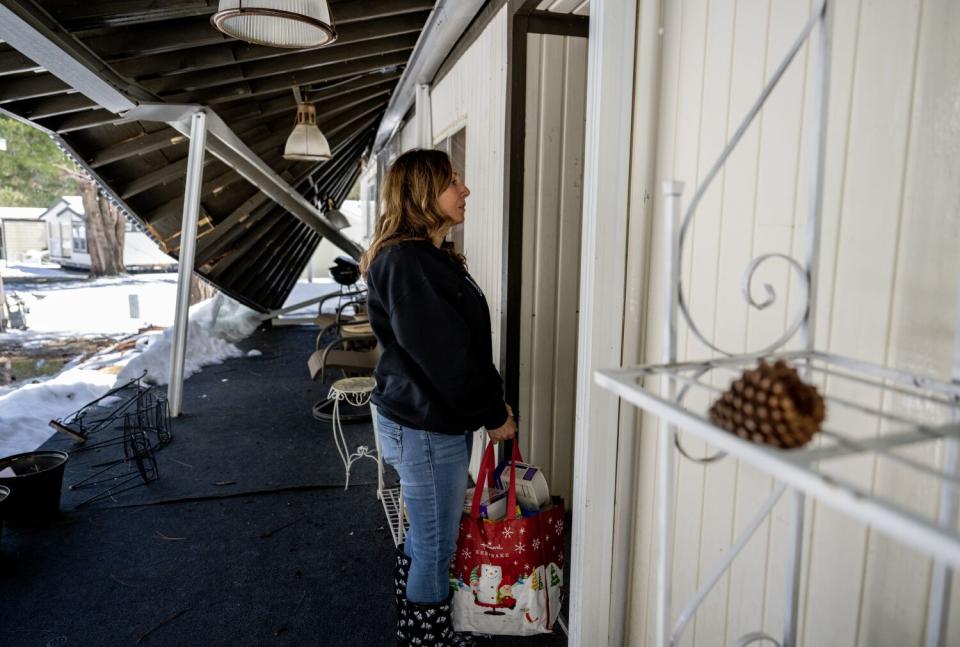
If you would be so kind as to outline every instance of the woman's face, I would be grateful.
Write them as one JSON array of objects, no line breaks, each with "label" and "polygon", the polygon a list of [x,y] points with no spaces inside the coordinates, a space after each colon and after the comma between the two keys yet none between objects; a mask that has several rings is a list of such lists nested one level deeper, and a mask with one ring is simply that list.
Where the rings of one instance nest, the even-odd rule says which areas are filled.
[{"label": "woman's face", "polygon": [[454,223],[459,224],[464,223],[465,205],[465,200],[470,194],[469,190],[463,182],[459,172],[454,171],[453,179],[447,188],[440,195],[438,199],[439,206],[444,215]]}]

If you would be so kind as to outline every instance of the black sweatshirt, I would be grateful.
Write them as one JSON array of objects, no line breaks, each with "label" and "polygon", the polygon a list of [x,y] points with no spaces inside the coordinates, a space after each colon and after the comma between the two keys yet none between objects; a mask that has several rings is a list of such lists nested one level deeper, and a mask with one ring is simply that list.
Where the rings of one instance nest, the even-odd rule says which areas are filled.
[{"label": "black sweatshirt", "polygon": [[507,418],[503,395],[502,379],[492,361],[491,322],[487,303],[480,289],[469,274],[448,254],[426,240],[404,241],[386,248],[377,254],[367,273],[369,321],[383,351],[374,374],[377,385],[371,400],[386,417],[402,425],[435,432],[455,434],[484,427],[491,429],[502,426]]}]

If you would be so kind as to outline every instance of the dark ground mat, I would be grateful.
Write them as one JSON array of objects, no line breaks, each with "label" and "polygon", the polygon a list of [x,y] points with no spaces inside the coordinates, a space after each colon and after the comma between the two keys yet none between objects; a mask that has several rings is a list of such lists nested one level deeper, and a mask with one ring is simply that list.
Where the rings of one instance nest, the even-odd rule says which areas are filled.
[{"label": "dark ground mat", "polygon": [[[345,472],[333,441],[332,424],[314,419],[312,409],[314,402],[325,398],[330,386],[311,382],[305,363],[312,351],[317,331],[311,327],[292,327],[257,332],[241,344],[243,350],[258,349],[260,356],[231,359],[222,364],[205,368],[184,383],[183,414],[172,422],[173,441],[155,453],[160,478],[152,483],[92,504],[101,507],[293,488],[344,485]],[[72,454],[66,469],[63,507],[68,510],[109,486],[72,491],[68,488],[97,471],[104,462],[122,456],[122,447],[115,446]],[[376,446],[370,422],[343,426],[351,450],[360,445]],[[351,475],[351,485],[376,484],[376,465],[367,458],[354,464]],[[42,448],[70,451],[78,447],[71,438],[57,433]],[[92,437],[92,441],[123,434],[119,429],[100,431]],[[158,387],[164,396],[167,387]]]},{"label": "dark ground mat", "polygon": [[[261,350],[263,356],[238,358],[204,370],[185,382],[184,415],[173,422],[174,442],[157,452],[160,480],[78,510],[73,505],[96,490],[64,492],[61,518],[43,527],[5,527],[0,546],[0,647],[111,647],[115,645],[202,646],[234,645],[393,646],[396,614],[392,597],[393,545],[375,489],[375,462],[365,459],[355,465],[349,491],[343,491],[343,468],[328,425],[312,419],[312,403],[326,395],[327,387],[309,382],[305,360],[314,346],[315,327],[260,330],[241,347]],[[74,455],[67,467],[65,485],[76,482],[96,464],[118,452],[116,448]],[[556,634],[526,638],[498,637],[481,639],[481,646],[567,645],[559,627]],[[374,445],[370,423],[347,427],[348,443]],[[72,448],[69,438],[54,437],[46,447]]]}]

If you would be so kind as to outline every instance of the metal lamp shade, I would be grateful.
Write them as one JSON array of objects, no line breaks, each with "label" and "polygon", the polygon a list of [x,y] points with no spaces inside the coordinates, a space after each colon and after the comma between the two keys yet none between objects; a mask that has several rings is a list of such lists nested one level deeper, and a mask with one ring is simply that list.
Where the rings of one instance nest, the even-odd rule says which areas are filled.
[{"label": "metal lamp shade", "polygon": [[324,212],[324,215],[337,230],[341,230],[350,226],[350,222],[340,210],[335,208],[331,208]]},{"label": "metal lamp shade", "polygon": [[273,47],[299,49],[324,46],[337,39],[327,0],[220,0],[218,11],[210,18],[215,27],[230,36],[255,44]]},{"label": "metal lamp shade", "polygon": [[289,160],[312,161],[319,162],[331,159],[331,152],[328,142],[316,124],[316,111],[313,105],[306,102],[298,103],[296,120],[294,128],[287,140],[284,151],[283,157]]}]

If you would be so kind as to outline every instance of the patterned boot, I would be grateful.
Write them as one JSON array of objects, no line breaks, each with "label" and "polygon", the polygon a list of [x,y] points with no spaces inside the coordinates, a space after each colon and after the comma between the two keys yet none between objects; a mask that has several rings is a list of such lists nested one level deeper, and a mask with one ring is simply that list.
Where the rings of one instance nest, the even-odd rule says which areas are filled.
[{"label": "patterned boot", "polygon": [[409,605],[406,599],[406,589],[411,561],[409,557],[405,555],[402,544],[396,549],[394,578],[395,588],[395,595],[398,617],[397,630],[396,634],[398,647],[404,647],[411,644],[410,640],[413,624],[409,617]]},{"label": "patterned boot", "polygon": [[406,601],[406,623],[404,627],[408,642],[402,644],[407,645],[430,647],[473,647],[477,644],[471,635],[456,633],[453,629],[451,615],[451,596],[444,603],[433,605],[425,605],[417,604]]}]

